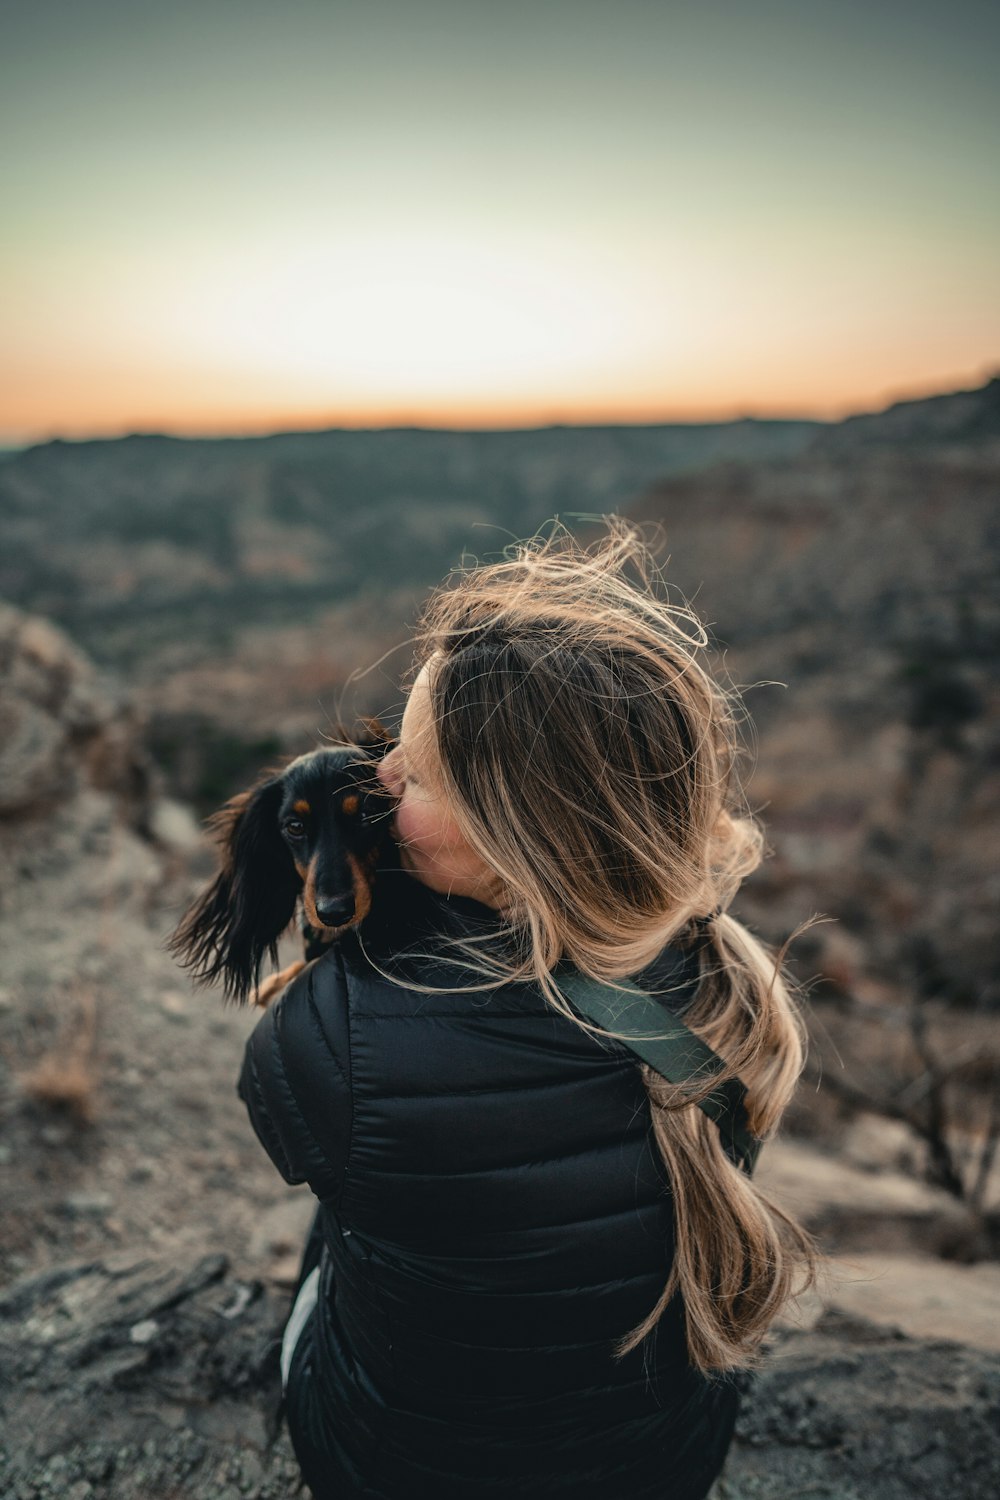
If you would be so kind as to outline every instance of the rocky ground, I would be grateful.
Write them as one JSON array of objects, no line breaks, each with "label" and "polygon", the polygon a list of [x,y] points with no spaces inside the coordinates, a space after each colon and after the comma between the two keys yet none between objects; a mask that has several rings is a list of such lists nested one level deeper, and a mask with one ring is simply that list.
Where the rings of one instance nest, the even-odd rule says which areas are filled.
[{"label": "rocky ground", "polygon": [[[3,705],[0,889],[0,1170],[5,1211],[0,1228],[0,1495],[17,1500],[180,1500],[274,1500],[296,1494],[297,1470],[277,1416],[277,1349],[310,1200],[281,1182],[252,1135],[234,1088],[242,1046],[254,1018],[190,988],[162,943],[213,863],[185,809],[165,800],[126,703],[45,623],[9,611],[0,616],[0,683]],[[768,1149],[761,1175],[814,1224],[838,1259],[831,1282],[776,1338],[748,1402],[720,1493],[724,1500],[816,1496],[869,1500],[949,1495],[991,1500],[1000,1486],[999,1278],[996,1264],[954,1265],[933,1255],[962,1237],[961,1210],[893,1165],[899,1144],[869,1120],[838,1159],[801,1140]]]},{"label": "rocky ground", "polygon": [[[260,1279],[241,1277],[222,1253],[165,1261],[134,1252],[63,1266],[20,1281],[0,1300],[0,1338],[11,1439],[0,1461],[1,1492],[17,1500],[46,1500],[50,1497],[193,1497],[197,1500],[280,1500],[297,1492],[297,1469],[276,1413],[278,1335],[288,1300]],[[944,1495],[993,1500],[1000,1478],[995,1421],[1000,1400],[1000,1359],[956,1344],[909,1339],[896,1331],[831,1312],[809,1333],[779,1333],[745,1403],[717,1500],[794,1500],[810,1494],[848,1500],[937,1500]]]}]

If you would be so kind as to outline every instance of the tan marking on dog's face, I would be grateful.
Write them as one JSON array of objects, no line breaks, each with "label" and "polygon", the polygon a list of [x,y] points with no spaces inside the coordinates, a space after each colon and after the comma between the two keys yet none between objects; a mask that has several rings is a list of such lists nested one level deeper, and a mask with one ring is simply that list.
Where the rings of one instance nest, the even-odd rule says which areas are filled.
[{"label": "tan marking on dog's face", "polygon": [[347,857],[351,868],[355,902],[355,913],[353,926],[360,923],[370,911],[372,894],[370,882],[356,857],[348,851]]},{"label": "tan marking on dog's face", "polygon": [[311,807],[308,801],[304,799],[299,799],[293,805],[293,810],[301,816],[308,816],[311,812]]},{"label": "tan marking on dog's face", "polygon": [[311,868],[300,866],[296,861],[296,867],[304,883],[302,899],[307,920],[310,925],[322,931],[326,930],[325,925],[319,919],[316,907],[314,873]]},{"label": "tan marking on dog's face", "polygon": [[358,811],[359,803],[359,797],[355,794],[349,794],[344,796],[341,804],[343,812],[348,815],[353,815]]},{"label": "tan marking on dog's face", "polygon": [[308,866],[304,865],[298,860],[293,858],[293,862],[297,873],[304,884],[308,884],[310,877],[310,870]]}]

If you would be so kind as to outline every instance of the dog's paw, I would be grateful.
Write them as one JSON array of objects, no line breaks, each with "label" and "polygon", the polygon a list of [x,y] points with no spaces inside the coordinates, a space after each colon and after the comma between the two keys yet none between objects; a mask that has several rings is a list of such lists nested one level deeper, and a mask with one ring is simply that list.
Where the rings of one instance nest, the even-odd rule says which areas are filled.
[{"label": "dog's paw", "polygon": [[266,1009],[269,1005],[306,966],[305,960],[299,960],[263,981],[252,994],[251,1002],[255,1008]]}]

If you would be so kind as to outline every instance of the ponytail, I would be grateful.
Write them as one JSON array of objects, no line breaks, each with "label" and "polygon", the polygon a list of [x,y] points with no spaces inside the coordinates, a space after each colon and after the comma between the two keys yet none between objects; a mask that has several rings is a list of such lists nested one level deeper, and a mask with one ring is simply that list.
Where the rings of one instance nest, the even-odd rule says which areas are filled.
[{"label": "ponytail", "polygon": [[[670,1300],[679,1292],[683,1304],[690,1361],[702,1371],[735,1369],[753,1364],[762,1339],[779,1311],[791,1297],[816,1282],[820,1254],[811,1236],[726,1155],[717,1126],[690,1101],[690,1094],[644,1065],[641,1071],[650,1106],[654,1135],[670,1184],[674,1213],[674,1261],[665,1288],[647,1317],[615,1347],[620,1357],[636,1347],[655,1326]],[[787,945],[772,965],[763,946],[735,919],[721,913],[695,923],[701,942],[702,981],[695,999],[684,1020],[728,1064],[720,1078],[738,1076],[745,1088],[750,1128],[758,1138],[772,1135],[796,1085],[803,1058],[801,1024],[779,966]]]}]

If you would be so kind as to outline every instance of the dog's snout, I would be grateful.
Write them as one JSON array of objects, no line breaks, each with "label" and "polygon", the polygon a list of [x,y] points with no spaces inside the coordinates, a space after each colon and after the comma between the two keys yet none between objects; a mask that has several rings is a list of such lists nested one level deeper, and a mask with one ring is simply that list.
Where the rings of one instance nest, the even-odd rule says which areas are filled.
[{"label": "dog's snout", "polygon": [[350,921],[354,914],[355,904],[353,896],[342,896],[317,900],[316,907],[317,914],[324,926],[333,927],[341,926]]}]

